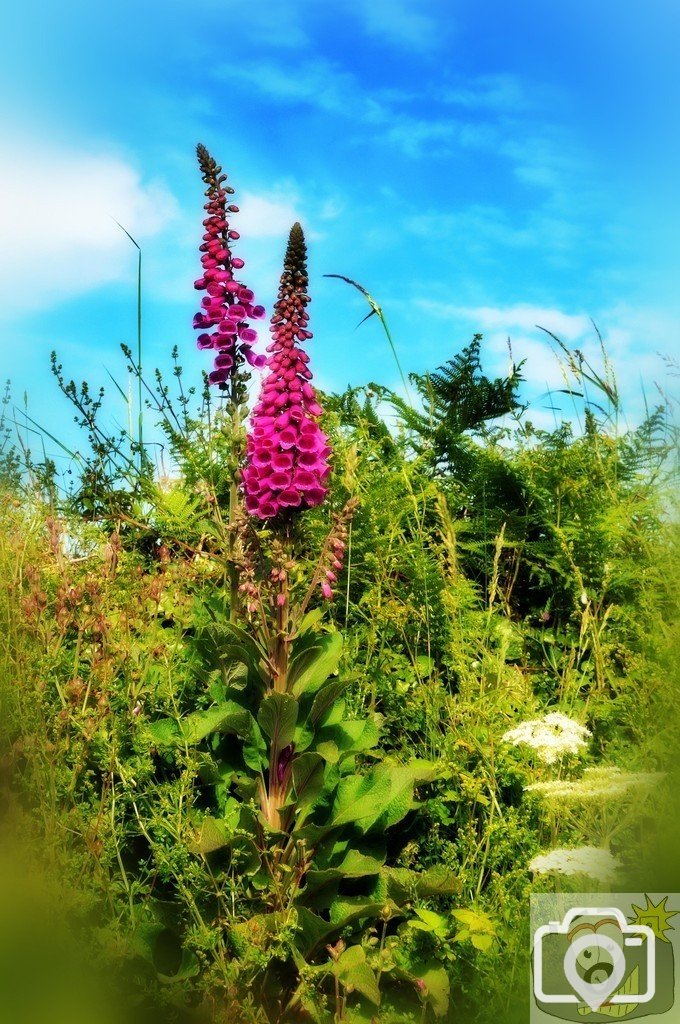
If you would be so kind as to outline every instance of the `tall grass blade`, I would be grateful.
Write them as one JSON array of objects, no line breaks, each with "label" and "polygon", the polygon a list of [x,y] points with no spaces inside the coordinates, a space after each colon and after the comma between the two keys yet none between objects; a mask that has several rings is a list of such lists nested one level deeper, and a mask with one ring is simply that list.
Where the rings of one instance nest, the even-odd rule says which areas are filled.
[{"label": "tall grass blade", "polygon": [[376,315],[380,321],[389,343],[409,404],[411,403],[410,393],[407,381],[398,357],[395,344],[383,310],[370,293],[360,284],[354,280],[340,274],[325,274],[324,277],[339,279],[349,284],[358,290],[364,297],[371,308],[370,312],[361,320],[357,327],[367,321],[371,316]]},{"label": "tall grass blade", "polygon": [[142,250],[139,244],[123,225],[114,218],[112,218],[136,248],[138,253],[137,268],[137,362],[139,371],[138,378],[138,436],[139,458],[139,469],[141,474],[144,466],[143,431],[143,387],[141,378],[142,364]]}]

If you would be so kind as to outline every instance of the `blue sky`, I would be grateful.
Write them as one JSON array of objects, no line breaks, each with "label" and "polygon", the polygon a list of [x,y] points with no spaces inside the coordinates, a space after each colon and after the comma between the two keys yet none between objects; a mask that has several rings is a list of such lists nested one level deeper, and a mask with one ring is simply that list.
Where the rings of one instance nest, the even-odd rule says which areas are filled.
[{"label": "blue sky", "polygon": [[15,8],[0,45],[2,152],[0,190],[0,366],[20,405],[27,390],[30,413],[54,432],[74,440],[69,411],[49,376],[49,351],[56,347],[67,374],[106,384],[106,368],[126,383],[119,342],[133,342],[135,326],[135,252],[111,219],[116,217],[141,243],[144,255],[144,349],[146,366],[165,365],[175,343],[190,377],[207,365],[192,332],[203,188],[194,161],[195,142],[203,141],[227,169],[241,206],[239,254],[247,261],[242,277],[266,306],[273,300],[288,226],[298,217],[308,232],[312,286],[313,367],[321,386],[333,389],[374,380],[398,386],[398,374],[376,321],[354,330],[365,311],[358,295],[323,273],[342,273],[361,281],[385,307],[405,370],[423,371],[449,359],[477,331],[484,332],[488,368],[505,369],[509,336],[516,358],[526,358],[527,394],[535,422],[550,422],[543,393],[562,382],[551,350],[535,324],[551,328],[570,345],[595,353],[591,316],[605,334],[632,420],[640,410],[641,381],[652,399],[655,380],[673,392],[674,382],[658,353],[677,353],[680,324],[680,203],[676,192],[680,169],[680,5],[671,0],[544,3],[540,0],[342,0],[327,6],[310,0],[193,1],[63,5],[28,2]]}]

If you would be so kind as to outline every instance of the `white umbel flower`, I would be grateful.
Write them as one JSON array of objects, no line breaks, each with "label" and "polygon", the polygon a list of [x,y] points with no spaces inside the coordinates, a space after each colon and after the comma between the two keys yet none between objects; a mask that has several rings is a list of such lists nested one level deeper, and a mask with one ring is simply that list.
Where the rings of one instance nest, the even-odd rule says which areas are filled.
[{"label": "white umbel flower", "polygon": [[614,880],[622,867],[621,862],[614,857],[608,849],[596,847],[585,846],[574,848],[560,848],[535,856],[528,865],[530,871],[536,874],[583,875],[606,884]]},{"label": "white umbel flower", "polygon": [[615,801],[634,796],[657,785],[664,776],[662,773],[626,772],[615,766],[598,766],[585,769],[581,778],[577,781],[557,780],[535,783],[526,787],[526,791],[534,793],[547,802],[574,804]]},{"label": "white umbel flower", "polygon": [[553,764],[564,754],[578,754],[587,746],[587,739],[591,734],[588,729],[560,712],[551,712],[540,718],[524,722],[504,734],[502,740],[516,745],[523,744],[535,749],[540,758],[547,764]]}]

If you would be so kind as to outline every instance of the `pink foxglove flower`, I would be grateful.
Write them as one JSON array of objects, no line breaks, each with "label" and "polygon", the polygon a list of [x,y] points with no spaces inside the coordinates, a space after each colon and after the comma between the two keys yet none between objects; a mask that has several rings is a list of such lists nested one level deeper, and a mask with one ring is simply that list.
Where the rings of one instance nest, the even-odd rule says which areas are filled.
[{"label": "pink foxglove flower", "polygon": [[309,358],[300,344],[311,338],[306,307],[309,302],[305,239],[300,224],[296,223],[291,230],[271,330],[274,339],[268,347],[267,372],[257,405],[253,409],[247,445],[247,464],[243,473],[243,487],[246,507],[249,513],[262,519],[269,519],[288,509],[310,508],[320,504],[327,495],[326,481],[331,470],[327,460],[331,451],[326,437],[316,420],[322,412],[311,384],[312,374],[308,367]]},{"label": "pink foxglove flower", "polygon": [[319,584],[322,596],[327,600],[331,600],[334,595],[333,585],[337,582],[338,574],[343,568],[343,559],[347,546],[349,534],[349,527],[358,506],[358,498],[352,497],[348,501],[343,509],[338,513],[334,513],[332,517],[332,527],[319,563],[318,571],[319,575]]},{"label": "pink foxglove flower", "polygon": [[214,369],[209,375],[209,382],[224,389],[242,358],[252,365],[258,367],[265,365],[266,357],[252,353],[251,347],[257,338],[257,332],[248,321],[262,319],[265,315],[264,307],[254,304],[254,293],[234,278],[234,270],[239,270],[245,265],[242,259],[232,256],[231,243],[239,238],[239,232],[230,228],[228,216],[238,212],[238,207],[232,204],[227,205],[227,196],[233,195],[234,189],[225,184],[227,177],[205,147],[199,144],[197,150],[199,164],[205,184],[207,201],[204,207],[208,216],[203,221],[205,231],[200,249],[203,272],[201,277],[195,281],[195,289],[207,292],[201,303],[201,310],[194,316],[193,327],[201,331],[197,340],[199,349],[210,349],[215,352]]}]

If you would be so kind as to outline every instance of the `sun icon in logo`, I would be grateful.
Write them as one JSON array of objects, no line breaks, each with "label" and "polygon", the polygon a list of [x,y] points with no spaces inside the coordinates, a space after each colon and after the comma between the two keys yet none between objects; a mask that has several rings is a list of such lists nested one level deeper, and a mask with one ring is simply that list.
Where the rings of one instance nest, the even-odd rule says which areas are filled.
[{"label": "sun icon in logo", "polygon": [[665,933],[675,929],[669,922],[670,918],[677,915],[679,911],[668,911],[666,904],[669,896],[665,896],[657,905],[650,899],[649,895],[645,894],[646,907],[641,907],[631,904],[633,916],[629,919],[631,924],[648,926],[653,931],[655,936],[662,941],[670,943],[670,940]]}]

